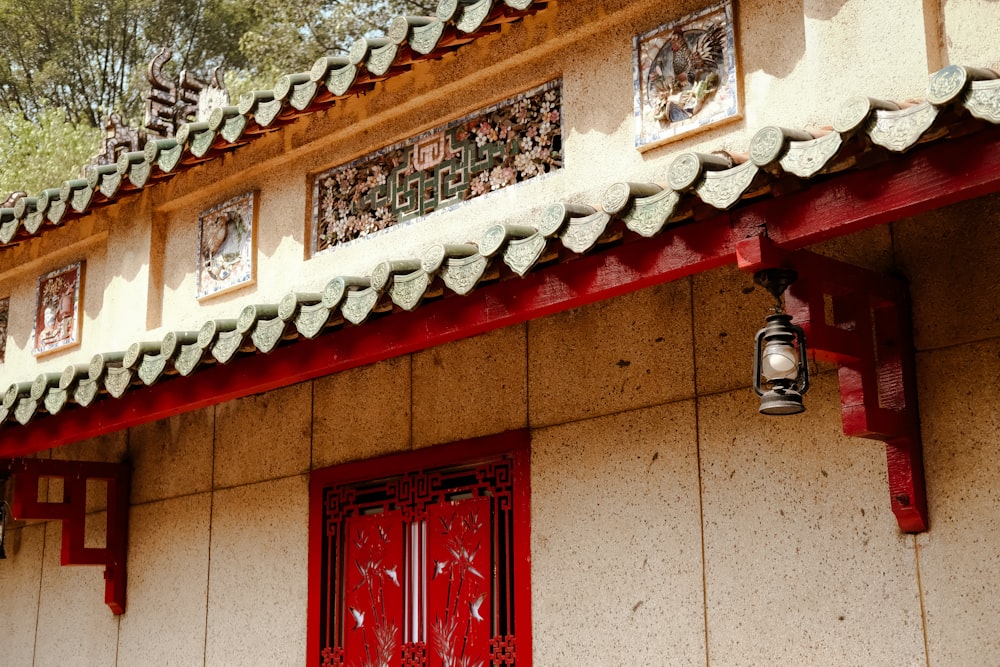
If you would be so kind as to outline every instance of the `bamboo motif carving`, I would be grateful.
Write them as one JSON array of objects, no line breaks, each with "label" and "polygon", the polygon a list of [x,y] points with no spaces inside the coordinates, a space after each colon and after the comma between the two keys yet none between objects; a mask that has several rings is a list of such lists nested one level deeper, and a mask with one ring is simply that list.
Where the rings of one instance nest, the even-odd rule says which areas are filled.
[{"label": "bamboo motif carving", "polygon": [[373,482],[325,486],[322,491],[323,563],[322,608],[327,610],[321,634],[320,664],[347,667],[444,667],[504,665],[514,664],[513,579],[514,575],[513,520],[514,463],[507,455],[486,463],[408,473]]}]

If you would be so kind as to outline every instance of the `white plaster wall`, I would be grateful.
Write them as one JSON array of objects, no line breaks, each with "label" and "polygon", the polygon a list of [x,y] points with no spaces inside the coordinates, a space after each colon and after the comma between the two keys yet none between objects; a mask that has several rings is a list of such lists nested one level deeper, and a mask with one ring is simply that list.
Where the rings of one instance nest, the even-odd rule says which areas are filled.
[{"label": "white plaster wall", "polygon": [[941,5],[939,10],[942,46],[947,64],[955,64],[988,67],[1000,72],[1000,46],[996,37],[996,27],[1000,19],[1000,6],[992,0],[934,0]]}]

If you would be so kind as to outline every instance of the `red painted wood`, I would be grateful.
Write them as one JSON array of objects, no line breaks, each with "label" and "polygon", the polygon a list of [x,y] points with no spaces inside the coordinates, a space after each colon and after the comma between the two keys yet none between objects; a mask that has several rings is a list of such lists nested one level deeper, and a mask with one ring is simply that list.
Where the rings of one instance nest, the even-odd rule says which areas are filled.
[{"label": "red painted wood", "polygon": [[990,127],[981,132],[911,150],[905,157],[892,158],[877,167],[817,180],[804,190],[734,210],[735,227],[750,230],[767,226],[769,238],[783,248],[794,249],[944,207],[962,201],[997,192],[1000,188],[1000,128]]},{"label": "red painted wood", "polygon": [[448,504],[436,504],[427,508],[426,578],[428,615],[427,624],[427,667],[445,667],[463,664],[489,664],[489,650],[492,624],[495,616],[493,591],[491,585],[491,544],[495,543],[490,534],[490,498],[479,497]]},{"label": "red painted wood", "polygon": [[371,664],[399,667],[401,663],[400,648],[403,642],[404,607],[402,586],[407,584],[404,560],[404,524],[400,511],[393,511],[373,516],[354,516],[345,520],[346,541],[345,568],[346,585],[343,597],[347,612],[343,618],[348,622],[343,630],[345,657],[352,663],[363,664],[365,656]]},{"label": "red painted wood", "polygon": [[[310,480],[310,555],[307,665],[357,663],[365,654],[365,630],[373,620],[396,619],[391,610],[402,605],[417,636],[404,629],[403,643],[391,657],[376,664],[430,665],[443,663],[436,654],[446,643],[436,641],[435,621],[456,618],[459,628],[451,640],[456,654],[476,657],[468,664],[491,664],[490,653],[521,656],[516,664],[530,665],[530,562],[528,558],[529,516],[529,435],[525,429],[313,471]],[[323,548],[329,539],[339,544],[336,532],[345,526],[344,591],[335,590],[341,575],[323,572]],[[513,514],[512,539],[496,540],[489,528],[507,533],[497,522],[508,506]],[[345,627],[328,635],[327,603],[340,609]],[[410,558],[392,545],[405,545],[415,562],[424,566],[420,583],[410,579]],[[513,600],[516,612],[498,619],[496,599]],[[413,624],[412,599],[427,612],[427,625]],[[503,556],[513,562],[513,575],[500,576]],[[408,660],[408,651],[426,649],[426,659]],[[497,641],[490,635],[497,626],[512,630]],[[458,466],[472,466],[477,475],[453,471]],[[504,580],[509,587],[502,592],[490,587]],[[358,627],[353,609],[364,616],[362,626]],[[369,514],[371,508],[391,508],[388,512]],[[364,481],[362,498],[353,489]],[[397,590],[387,567],[401,584]],[[506,556],[498,551],[502,541]]]},{"label": "red painted wood", "polygon": [[[841,364],[838,372],[843,430],[846,435],[880,440],[886,445],[891,507],[903,532],[927,531],[928,521],[916,392],[915,360],[909,316],[908,289],[901,279],[882,275],[804,251],[787,252],[766,238],[758,237],[739,243],[737,254],[740,268],[751,272],[770,267],[794,268],[800,276],[785,293],[785,305],[794,322],[805,329],[809,350],[818,358]],[[832,297],[832,321],[827,321],[826,296]]]},{"label": "red painted wood", "polygon": [[522,432],[525,440],[523,447],[517,450],[514,456],[514,505],[513,512],[515,555],[513,571],[514,577],[512,585],[518,592],[515,601],[514,613],[515,617],[513,625],[517,639],[517,645],[510,648],[510,654],[526,656],[522,662],[511,661],[506,663],[494,659],[494,664],[530,664],[532,655],[532,623],[530,586],[531,576],[531,552],[530,537],[531,533],[530,504],[531,487],[530,482],[530,453],[527,442],[527,432]]},{"label": "red painted wood", "polygon": [[[105,565],[105,602],[116,616],[124,613],[126,602],[126,561],[127,547],[130,467],[125,463],[82,462],[45,459],[11,459],[0,462],[0,467],[9,471],[14,479],[13,516],[20,519],[62,520],[61,565]],[[87,547],[85,543],[87,484],[91,480],[107,482],[105,547]],[[42,477],[62,479],[63,499],[54,501],[38,501],[39,484]]]},{"label": "red painted wood", "polygon": [[669,229],[654,239],[636,240],[515,279],[483,287],[464,297],[450,297],[424,305],[412,313],[398,313],[356,327],[350,326],[315,339],[198,372],[191,377],[169,379],[151,387],[132,390],[121,399],[105,399],[86,409],[70,407],[58,415],[39,417],[23,427],[10,423],[0,428],[0,456],[25,455],[192,410],[398,356],[691,275],[736,261],[736,244],[763,231],[782,248],[790,250],[1000,190],[1000,128],[991,128],[973,135],[919,148],[874,168],[835,177],[817,178],[801,191],[746,205],[707,219]]}]

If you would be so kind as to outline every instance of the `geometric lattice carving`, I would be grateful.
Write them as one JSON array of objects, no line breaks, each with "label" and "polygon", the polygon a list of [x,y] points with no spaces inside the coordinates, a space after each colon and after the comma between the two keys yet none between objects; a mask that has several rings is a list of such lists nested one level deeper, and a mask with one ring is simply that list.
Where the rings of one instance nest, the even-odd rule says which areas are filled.
[{"label": "geometric lattice carving", "polygon": [[561,109],[561,84],[557,81],[349,163],[318,174],[313,181],[313,250],[317,253],[416,217],[445,208],[554,170],[562,166]]},{"label": "geometric lattice carving", "polygon": [[186,70],[181,72],[176,83],[169,80],[163,75],[162,68],[171,59],[173,52],[168,48],[163,48],[149,64],[146,74],[150,87],[146,100],[144,126],[149,135],[161,138],[173,137],[182,124],[198,120],[207,121],[212,108],[224,106],[229,103],[228,92],[223,81],[221,68],[215,68],[212,72],[210,81],[206,83],[190,75]]}]

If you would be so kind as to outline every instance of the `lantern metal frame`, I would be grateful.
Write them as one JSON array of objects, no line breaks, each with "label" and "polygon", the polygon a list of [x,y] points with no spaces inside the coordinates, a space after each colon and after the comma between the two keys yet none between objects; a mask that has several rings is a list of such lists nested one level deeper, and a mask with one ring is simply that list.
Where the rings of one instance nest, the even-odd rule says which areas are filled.
[{"label": "lantern metal frame", "polygon": [[[802,398],[809,388],[808,352],[804,330],[792,322],[791,316],[785,313],[782,297],[785,291],[798,277],[797,271],[786,268],[770,268],[755,272],[754,281],[769,291],[775,299],[774,313],[766,317],[766,325],[756,333],[755,342],[753,389],[761,400],[759,412],[766,415],[790,415],[802,413],[805,409]],[[788,347],[795,353],[796,373],[794,378],[767,376],[764,367],[764,357],[771,344]]]}]

